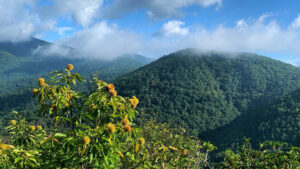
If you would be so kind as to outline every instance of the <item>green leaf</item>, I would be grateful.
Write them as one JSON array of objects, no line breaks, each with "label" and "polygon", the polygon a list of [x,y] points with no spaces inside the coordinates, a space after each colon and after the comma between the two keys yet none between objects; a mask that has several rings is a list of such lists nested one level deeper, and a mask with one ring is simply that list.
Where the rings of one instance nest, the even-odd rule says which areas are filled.
[{"label": "green leaf", "polygon": [[61,137],[64,138],[62,137],[67,137],[67,135],[62,133],[57,133],[53,136],[55,137],[59,137],[57,138]]}]

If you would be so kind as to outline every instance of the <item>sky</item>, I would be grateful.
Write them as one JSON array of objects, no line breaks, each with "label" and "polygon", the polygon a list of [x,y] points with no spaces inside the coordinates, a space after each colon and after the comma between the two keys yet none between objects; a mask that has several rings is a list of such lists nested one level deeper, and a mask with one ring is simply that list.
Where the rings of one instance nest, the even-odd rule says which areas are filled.
[{"label": "sky", "polygon": [[69,53],[59,46],[64,45],[72,47],[82,56],[96,58],[112,59],[127,53],[138,53],[153,58],[158,58],[164,55],[186,48],[198,48],[202,50],[213,50],[235,52],[253,52],[296,65],[300,65],[300,0],[175,0],[0,0],[0,41],[18,42],[28,40],[31,36],[54,43],[49,49],[39,48],[34,52],[50,52],[65,55]]}]

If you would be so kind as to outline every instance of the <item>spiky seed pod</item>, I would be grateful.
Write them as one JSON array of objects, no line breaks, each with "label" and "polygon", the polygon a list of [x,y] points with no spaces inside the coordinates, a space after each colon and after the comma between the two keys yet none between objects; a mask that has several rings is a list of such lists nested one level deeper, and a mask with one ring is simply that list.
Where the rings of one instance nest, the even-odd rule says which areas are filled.
[{"label": "spiky seed pod", "polygon": [[129,102],[132,104],[134,104],[134,100],[133,99],[129,99]]},{"label": "spiky seed pod", "polygon": [[90,142],[90,138],[88,136],[84,136],[83,139],[84,145],[88,145]]},{"label": "spiky seed pod", "polygon": [[115,127],[112,123],[108,123],[108,129],[109,133],[114,133],[115,131]]},{"label": "spiky seed pod", "polygon": [[113,84],[108,84],[106,87],[108,92],[109,91],[116,89],[115,88]]},{"label": "spiky seed pod", "polygon": [[129,99],[130,103],[133,108],[136,108],[136,103],[135,105],[134,99]]},{"label": "spiky seed pod", "polygon": [[17,121],[15,120],[11,120],[11,125],[16,125]]},{"label": "spiky seed pod", "polygon": [[185,148],[183,151],[183,155],[187,155],[187,150]]},{"label": "spiky seed pod", "polygon": [[132,129],[131,128],[129,125],[127,125],[124,127],[127,132],[131,132]]},{"label": "spiky seed pod", "polygon": [[38,125],[37,128],[38,130],[42,130],[43,129],[41,125]]},{"label": "spiky seed pod", "polygon": [[124,126],[129,125],[129,120],[126,118],[124,118],[122,122],[122,123]]},{"label": "spiky seed pod", "polygon": [[45,80],[44,78],[39,78],[38,80],[38,84],[41,86],[45,86],[46,85]]},{"label": "spiky seed pod", "polygon": [[136,108],[139,102],[139,101],[134,95],[130,100],[129,98],[130,103],[133,108]]},{"label": "spiky seed pod", "polygon": [[113,90],[109,92],[111,93],[113,97],[117,96],[117,91],[116,90]]},{"label": "spiky seed pod", "polygon": [[30,128],[33,132],[35,130],[35,126],[30,126]]},{"label": "spiky seed pod", "polygon": [[145,143],[145,139],[144,138],[140,138],[139,141],[141,145],[144,145]]},{"label": "spiky seed pod", "polygon": [[32,90],[32,92],[35,96],[39,91],[39,89],[35,88]]},{"label": "spiky seed pod", "polygon": [[137,96],[133,96],[133,99],[136,105],[139,103],[139,99],[137,98],[135,97]]},{"label": "spiky seed pod", "polygon": [[73,70],[74,66],[71,64],[67,64],[67,68],[69,71]]}]

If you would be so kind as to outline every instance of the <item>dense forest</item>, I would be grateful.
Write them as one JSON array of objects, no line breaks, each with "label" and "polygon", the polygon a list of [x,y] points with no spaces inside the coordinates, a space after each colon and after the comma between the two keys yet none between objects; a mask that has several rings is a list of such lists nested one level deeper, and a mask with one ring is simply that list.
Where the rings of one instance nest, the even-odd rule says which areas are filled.
[{"label": "dense forest", "polygon": [[[149,142],[146,151],[152,151],[152,155],[147,152],[139,153],[150,162],[142,165],[168,165],[173,167],[180,165],[192,165],[206,167],[229,168],[273,166],[290,167],[299,164],[298,148],[290,145],[300,146],[300,116],[299,112],[300,84],[300,71],[297,67],[256,54],[246,53],[202,52],[195,49],[187,49],[165,56],[154,62],[150,59],[140,55],[125,55],[115,60],[110,61],[52,56],[51,57],[30,55],[26,56],[20,53],[10,52],[20,47],[11,44],[0,44],[0,127],[0,132],[5,143],[13,131],[8,130],[4,126],[11,125],[10,129],[15,126],[9,121],[16,118],[16,114],[8,113],[15,109],[23,116],[18,121],[30,129],[30,124],[44,126],[46,132],[54,130],[53,125],[53,107],[48,105],[41,111],[40,102],[36,103],[33,98],[32,87],[38,87],[36,80],[41,77],[49,79],[51,75],[47,74],[54,69],[60,69],[68,63],[74,63],[75,67],[69,70],[80,73],[86,79],[86,83],[78,83],[72,86],[72,90],[77,90],[80,94],[74,98],[87,96],[94,90],[93,77],[110,82],[114,82],[118,97],[123,104],[122,96],[128,97],[135,96],[139,99],[137,108],[139,112],[135,121],[142,130],[138,129]],[[184,155],[187,148],[191,154],[187,158],[200,158],[202,162],[190,161],[179,153],[183,150]],[[25,43],[31,51],[36,44],[45,45],[50,44],[33,39],[31,43]],[[42,165],[45,165],[45,154],[35,159]],[[137,165],[132,160],[130,165],[124,161],[115,163],[122,166]],[[201,148],[196,150],[203,153],[201,159],[194,150],[197,143]],[[64,124],[57,129],[60,131],[70,128],[70,124]],[[163,150],[169,148],[169,154],[161,154],[153,149]],[[166,158],[164,163],[155,163],[153,158]],[[36,149],[41,148],[41,143],[30,143]],[[31,136],[42,142],[39,134],[35,133]],[[109,101],[112,94],[110,90],[108,94],[102,93]],[[172,163],[172,159],[179,158],[183,161],[179,163]],[[61,138],[61,142],[68,145],[68,140]],[[198,140],[199,139],[211,141],[214,145]],[[75,136],[71,133],[67,133],[69,140]],[[57,160],[57,164],[63,166],[65,162]],[[85,105],[82,105],[80,109],[91,109]],[[70,160],[70,165],[81,165]],[[79,105],[84,103],[85,100],[77,100]],[[77,127],[81,130],[82,125],[88,125],[84,122]],[[27,131],[26,127],[17,131],[19,132]],[[86,157],[86,161],[93,160],[93,157]],[[280,160],[273,160],[280,156],[285,157]],[[82,115],[91,120],[91,115]],[[2,159],[8,165],[13,165],[6,160]],[[47,90],[39,84],[40,90]],[[102,85],[107,84],[102,81],[97,81]],[[44,112],[45,117],[36,112]],[[94,107],[95,103],[87,103],[91,106]],[[60,107],[62,112],[68,109]],[[178,150],[178,157],[173,155]],[[129,103],[137,105],[129,99]],[[164,147],[167,143],[172,147]],[[55,113],[54,117],[61,117]],[[192,144],[187,147],[186,142]],[[176,149],[173,145],[180,145]],[[162,139],[161,135],[166,135]],[[80,119],[77,123],[81,123]],[[61,151],[58,147],[57,151]]]},{"label": "dense forest", "polygon": [[[299,144],[299,114],[297,110],[297,99],[290,99],[291,96],[281,97],[294,91],[300,87],[300,71],[297,67],[262,56],[248,53],[222,53],[218,52],[202,53],[194,49],[187,49],[163,57],[152,63],[116,80],[115,84],[121,95],[125,96],[136,95],[141,99],[139,110],[146,113],[142,116],[151,116],[161,122],[168,122],[175,126],[182,126],[191,134],[207,140],[211,141],[220,147],[234,146],[234,142],[242,142],[244,135],[252,138],[255,145],[259,141],[272,139],[286,141],[295,144]],[[287,103],[279,103],[270,108],[267,107],[277,99],[283,101]],[[297,98],[297,94],[293,94],[293,98]]]},{"label": "dense forest", "polygon": [[296,168],[300,166],[300,147],[295,147],[282,142],[270,141],[260,143],[259,149],[253,149],[248,138],[237,150],[226,149],[223,158],[219,163],[211,161],[211,152],[217,148],[212,144],[187,135],[185,130],[181,128],[171,128],[166,124],[160,124],[148,118],[139,118],[139,126],[134,121],[140,101],[136,96],[128,97],[123,97],[119,95],[113,84],[109,84],[95,77],[89,84],[93,87],[86,93],[75,90],[77,84],[86,81],[77,73],[72,73],[74,65],[68,64],[64,70],[51,72],[51,78],[38,78],[38,87],[32,90],[37,104],[36,110],[31,110],[51,119],[50,124],[45,124],[40,121],[28,121],[22,116],[24,112],[11,112],[14,117],[6,129],[10,134],[4,139],[0,139],[0,168],[8,168],[12,169],[19,168],[41,168],[45,169],[60,168],[80,168],[84,169],[93,168],[127,168],[225,168]]},{"label": "dense forest", "polygon": [[[37,119],[36,114],[30,111],[35,105],[32,98],[32,87],[37,85],[34,80],[42,76],[48,77],[48,73],[54,70],[59,69],[69,63],[73,63],[77,66],[73,69],[80,73],[89,80],[96,76],[106,81],[111,81],[117,77],[121,76],[151,62],[152,59],[136,54],[130,54],[122,56],[114,60],[105,60],[78,57],[50,55],[52,56],[36,55],[32,52],[39,46],[48,46],[52,44],[35,38],[32,38],[28,41],[18,43],[0,42],[0,117],[0,133],[4,132],[4,126],[8,123],[6,119],[12,119],[11,115],[9,112],[13,110],[17,110],[28,111],[26,116],[29,120],[33,120]],[[84,85],[78,85],[77,88],[81,90],[88,90],[90,86]]]}]

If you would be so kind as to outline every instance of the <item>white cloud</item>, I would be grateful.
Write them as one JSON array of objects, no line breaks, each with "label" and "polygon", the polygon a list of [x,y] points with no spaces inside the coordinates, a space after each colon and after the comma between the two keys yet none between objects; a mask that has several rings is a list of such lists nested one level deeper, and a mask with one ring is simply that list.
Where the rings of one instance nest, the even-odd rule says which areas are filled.
[{"label": "white cloud", "polygon": [[289,26],[290,29],[299,29],[300,27],[300,14],[298,14],[298,16]]},{"label": "white cloud", "polygon": [[296,53],[300,53],[300,51],[295,45],[299,44],[299,34],[280,27],[276,21],[272,21],[265,23],[263,21],[265,17],[261,17],[253,23],[246,23],[245,21],[243,25],[249,25],[246,27],[244,26],[242,31],[239,26],[233,27],[228,27],[220,26],[215,30],[211,31],[203,30],[199,32],[195,32],[193,37],[196,38],[191,38],[194,42],[196,47],[207,49],[227,50],[234,51],[268,52],[283,52],[290,53],[294,52]]},{"label": "white cloud", "polygon": [[53,5],[51,6],[44,6],[40,12],[42,18],[45,19],[49,18],[66,17],[70,16],[76,23],[81,25],[85,27],[89,26],[94,18],[97,16],[99,8],[102,6],[103,0],[53,0]]},{"label": "white cloud", "polygon": [[[109,59],[113,59],[121,55],[128,53],[139,53],[151,57],[158,57],[185,48],[198,48],[204,50],[216,50],[234,52],[278,53],[291,56],[300,55],[300,30],[294,30],[287,28],[283,28],[274,20],[266,21],[266,15],[264,15],[255,20],[242,19],[236,22],[236,25],[231,27],[220,25],[215,29],[209,30],[202,27],[195,27],[190,26],[189,29],[183,26],[183,22],[175,20],[166,22],[158,32],[160,36],[155,36],[145,37],[144,35],[121,30],[115,25],[110,25],[105,22],[99,23],[90,28],[84,29],[75,33],[73,37],[64,39],[60,41],[61,44],[65,44],[71,46],[83,56],[88,57]],[[291,62],[299,60],[294,58],[292,60],[286,57],[284,61]]]},{"label": "white cloud", "polygon": [[274,20],[265,21],[268,15],[263,15],[255,20],[250,20],[242,19],[236,22],[235,26],[231,27],[220,25],[215,29],[209,30],[202,27],[189,27],[189,33],[184,36],[155,36],[149,41],[145,41],[144,46],[142,50],[144,54],[158,57],[165,54],[186,48],[198,48],[204,50],[214,50],[238,52],[274,53],[285,55],[287,56],[284,61],[293,62],[298,59],[292,58],[292,56],[300,56],[300,30],[291,29],[282,27]]},{"label": "white cloud", "polygon": [[46,56],[68,56],[70,55],[72,51],[71,48],[63,46],[64,45],[55,44],[51,44],[53,45],[41,46],[37,47],[35,50],[34,49],[32,53],[33,55]]},{"label": "white cloud", "polygon": [[[156,57],[182,49],[193,47],[208,50],[243,51],[265,53],[278,53],[287,55],[300,56],[300,14],[286,27],[282,27],[273,19],[271,15],[263,15],[255,20],[245,19],[238,20],[234,26],[219,25],[216,29],[205,29],[205,27],[185,26],[183,21],[171,20],[163,24],[156,34],[161,36],[149,36],[119,29],[117,25],[106,24],[106,22],[94,23],[94,19],[102,5],[102,0],[63,0],[53,0],[54,4],[38,8],[36,5],[39,0],[0,0],[0,41],[9,41],[16,42],[25,40],[33,35],[42,36],[44,32],[55,31],[60,35],[65,36],[67,31],[75,31],[70,27],[57,27],[57,19],[63,17],[68,17],[78,23],[86,27],[74,33],[69,37],[61,39],[58,43],[71,46],[83,56],[88,57],[112,59],[123,54],[135,52],[149,56]],[[173,0],[171,4],[169,0],[116,0],[110,7],[106,8],[106,12],[110,11],[117,15],[122,14],[143,8],[147,13],[149,17],[165,17],[177,15],[179,10],[184,7],[197,4],[205,7],[215,4],[221,4],[223,0]],[[68,55],[68,51],[64,51],[56,46],[51,46],[51,49],[40,49],[36,52],[44,51],[50,55],[58,51],[62,55]],[[49,10],[52,15],[46,15]],[[294,62],[300,60],[293,58]],[[36,10],[40,10],[39,14]]]},{"label": "white cloud", "polygon": [[222,3],[222,0],[116,0],[113,4],[105,8],[103,12],[102,13],[102,17],[111,18],[121,17],[123,14],[138,10],[139,9],[146,9],[147,13],[148,16],[154,18],[173,17],[182,15],[180,11],[181,8],[187,7],[191,5],[200,5],[204,7],[206,7],[217,4],[219,7]]},{"label": "white cloud", "polygon": [[72,19],[76,23],[86,27],[92,23],[94,18],[98,15],[99,9],[101,7],[103,0],[52,0],[52,5],[44,4],[43,6],[39,6],[38,3],[41,0],[0,0],[0,41],[6,41],[17,42],[26,40],[32,36],[41,37],[48,32],[56,32],[60,35],[64,36],[66,31],[70,31],[71,28],[62,27],[57,27],[57,23],[58,19],[63,18],[68,18]]},{"label": "white cloud", "polygon": [[177,20],[173,20],[169,21],[167,23],[163,24],[162,28],[159,30],[157,34],[161,36],[168,36],[177,35],[181,35],[183,36],[188,34],[189,33],[189,29],[184,27],[182,27],[185,23],[182,22]]},{"label": "white cloud", "polygon": [[[29,8],[33,8],[34,8],[34,4],[35,4],[33,0],[26,1],[24,0],[1,0],[0,3],[0,41],[9,41],[14,42],[23,41],[29,38],[35,30],[35,18],[36,16],[34,14],[30,13]],[[24,8],[25,5],[29,6],[28,7],[28,9]]]},{"label": "white cloud", "polygon": [[62,39],[62,40],[56,43],[60,44],[64,44],[73,47],[74,49],[80,56],[85,57],[97,58],[102,59],[111,60],[119,56],[124,54],[137,52],[141,47],[141,43],[140,37],[136,34],[131,32],[125,31],[120,30],[116,25],[110,25],[103,21],[94,25],[93,27],[82,30],[75,33],[73,37],[69,38]]},{"label": "white cloud", "polygon": [[238,21],[237,20],[236,25],[237,27],[243,29],[243,28],[247,28],[248,26],[248,25],[244,19],[242,19]]}]

